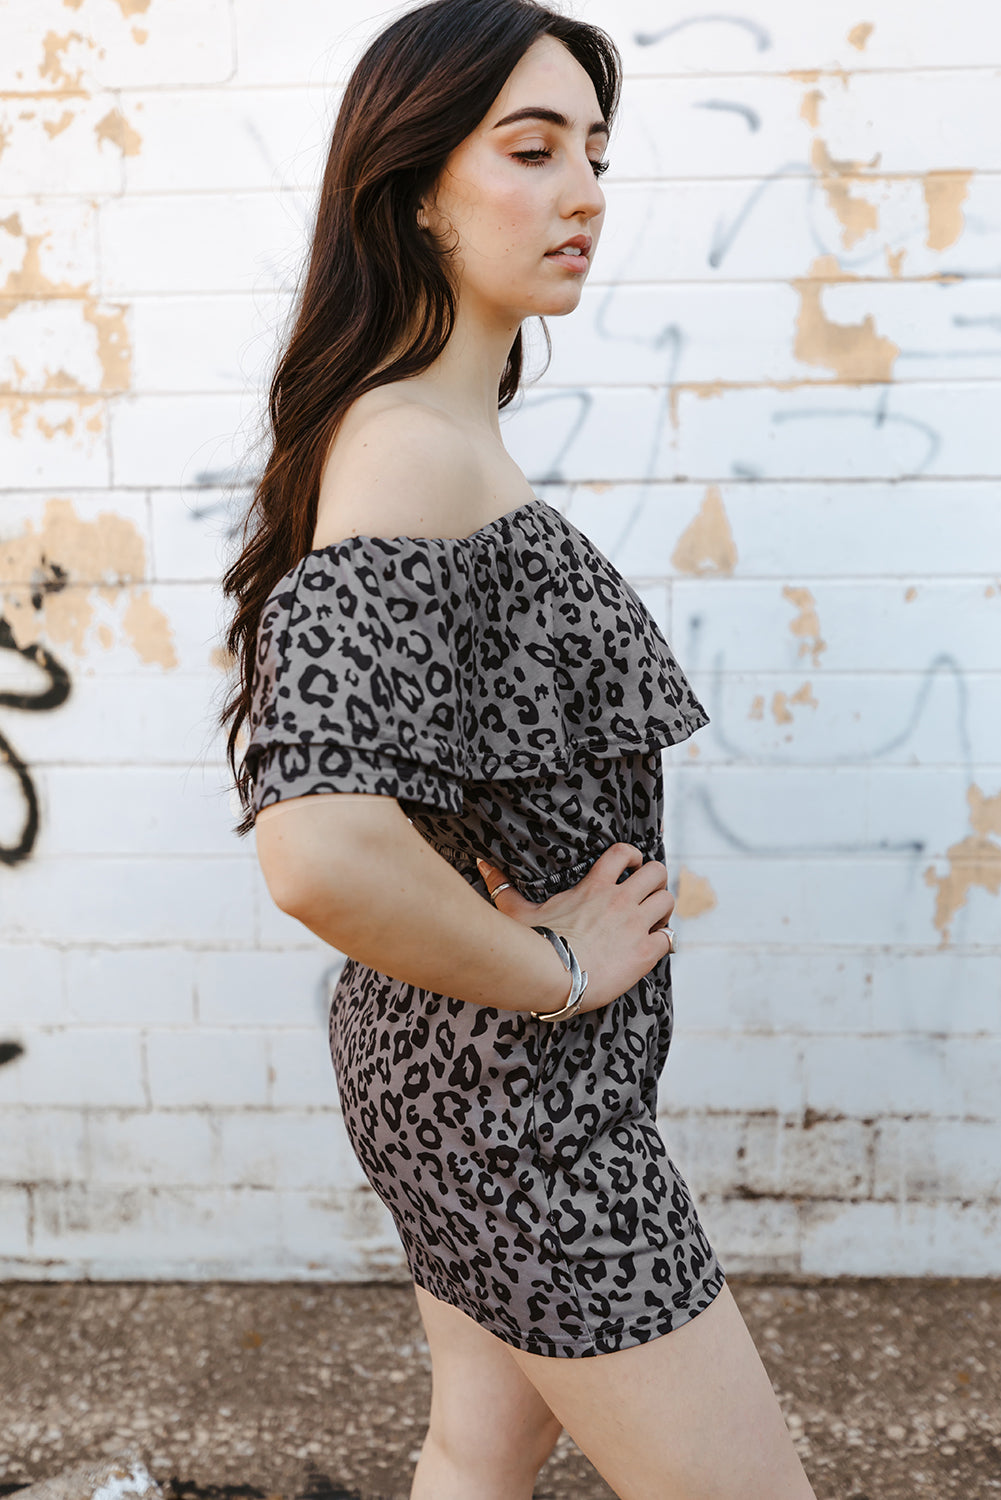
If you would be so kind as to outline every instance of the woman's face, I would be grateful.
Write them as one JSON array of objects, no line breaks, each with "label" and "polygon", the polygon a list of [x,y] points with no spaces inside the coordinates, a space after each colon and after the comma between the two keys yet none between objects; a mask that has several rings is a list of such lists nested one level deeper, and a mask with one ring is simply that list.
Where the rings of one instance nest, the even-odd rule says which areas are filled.
[{"label": "woman's face", "polygon": [[[444,235],[460,278],[459,304],[490,322],[507,323],[529,316],[566,314],[576,306],[600,235],[605,203],[597,178],[608,138],[595,92],[587,73],[559,41],[544,35],[524,54],[480,124],[449,157],[426,215],[431,228]],[[589,242],[582,257],[551,254],[576,236]],[[538,117],[539,109],[563,117],[565,124]],[[511,122],[506,118],[523,110],[527,117]]]}]

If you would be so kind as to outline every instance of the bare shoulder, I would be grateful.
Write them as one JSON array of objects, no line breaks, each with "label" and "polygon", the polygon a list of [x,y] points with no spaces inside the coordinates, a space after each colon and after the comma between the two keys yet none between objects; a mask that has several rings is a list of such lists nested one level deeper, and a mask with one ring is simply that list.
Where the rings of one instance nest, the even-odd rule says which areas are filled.
[{"label": "bare shoulder", "polygon": [[345,416],[328,453],[321,478],[314,546],[323,547],[352,536],[462,536],[475,527],[481,474],[473,445],[462,428],[445,413],[415,401],[377,390],[356,401]]}]

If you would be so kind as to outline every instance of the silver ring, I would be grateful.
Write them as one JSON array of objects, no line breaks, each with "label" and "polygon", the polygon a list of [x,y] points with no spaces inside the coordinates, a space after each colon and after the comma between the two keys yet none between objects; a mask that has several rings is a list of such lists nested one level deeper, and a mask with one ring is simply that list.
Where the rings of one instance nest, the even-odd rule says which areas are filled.
[{"label": "silver ring", "polygon": [[668,937],[668,954],[673,954],[675,951],[675,936],[673,930],[666,926],[660,930]]},{"label": "silver ring", "polygon": [[490,898],[492,902],[495,902],[496,896],[502,891],[511,888],[511,882],[503,882],[497,886],[494,890],[489,892]]}]

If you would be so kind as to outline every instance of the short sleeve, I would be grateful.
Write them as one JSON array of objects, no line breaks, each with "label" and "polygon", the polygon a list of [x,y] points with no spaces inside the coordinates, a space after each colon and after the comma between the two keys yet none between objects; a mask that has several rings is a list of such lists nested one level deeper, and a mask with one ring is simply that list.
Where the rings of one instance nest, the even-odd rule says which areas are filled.
[{"label": "short sleeve", "polygon": [[261,614],[257,637],[246,765],[253,779],[254,812],[282,799],[330,793],[371,793],[442,811],[462,813],[464,796],[455,734],[459,717],[448,598],[426,555],[368,539],[353,539],[308,554],[273,590]]},{"label": "short sleeve", "polygon": [[271,744],[256,760],[253,797],[255,813],[277,801],[317,794],[354,792],[394,797],[400,801],[457,813],[463,810],[462,786],[454,778],[413,761],[381,752],[330,744]]}]

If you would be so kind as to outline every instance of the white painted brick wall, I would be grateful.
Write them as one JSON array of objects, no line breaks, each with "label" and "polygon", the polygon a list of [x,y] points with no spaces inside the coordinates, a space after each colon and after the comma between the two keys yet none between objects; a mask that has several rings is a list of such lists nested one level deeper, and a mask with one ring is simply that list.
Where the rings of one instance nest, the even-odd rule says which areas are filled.
[{"label": "white painted brick wall", "polygon": [[[628,72],[600,252],[575,318],[553,321],[550,369],[504,418],[507,443],[539,492],[566,511],[628,576],[664,627],[712,716],[711,726],[668,756],[667,836],[681,950],[675,963],[676,1040],[661,1090],[662,1129],[728,1268],[835,1274],[999,1274],[1001,1262],[1001,814],[1001,645],[998,286],[1001,261],[1001,10],[971,0],[903,5],[762,1],[747,15],[672,14],[655,0],[576,0],[621,45]],[[0,1068],[0,1272],[26,1277],[365,1277],[400,1274],[403,1261],[387,1214],[365,1184],[343,1130],[326,1045],[326,998],[342,958],[272,906],[249,844],[236,841],[215,712],[221,700],[219,575],[258,455],[262,395],[297,274],[340,86],[384,11],[366,0],[286,0],[278,27],[270,0],[151,0],[143,11],[101,0],[7,0],[0,21],[0,587],[31,583],[29,533],[69,576],[62,607],[31,628],[70,676],[67,701],[46,712],[0,703],[0,731],[30,775],[41,826],[29,855],[0,865],[0,1040],[24,1050]],[[12,766],[0,764],[0,845],[16,845],[25,806]],[[0,650],[0,693],[38,694],[45,675],[12,650]],[[535,369],[543,340],[528,329]]]}]

